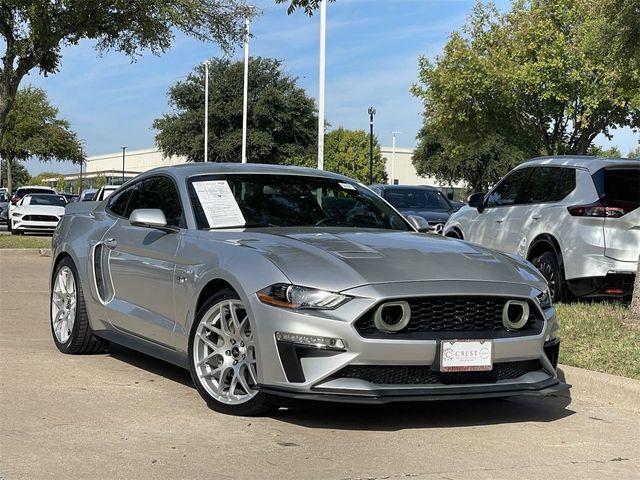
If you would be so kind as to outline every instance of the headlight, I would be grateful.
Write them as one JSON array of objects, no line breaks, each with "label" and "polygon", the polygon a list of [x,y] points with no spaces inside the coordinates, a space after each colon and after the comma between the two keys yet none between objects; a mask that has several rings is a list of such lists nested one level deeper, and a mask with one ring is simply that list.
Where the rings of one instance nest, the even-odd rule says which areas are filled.
[{"label": "headlight", "polygon": [[12,217],[18,218],[23,216],[23,214],[19,213],[14,213],[13,212]]},{"label": "headlight", "polygon": [[284,308],[295,309],[334,309],[345,303],[351,299],[351,297],[328,291],[299,286],[287,284],[275,284],[257,292],[258,297],[263,303]]},{"label": "headlight", "polygon": [[552,306],[552,302],[550,292],[548,288],[547,289],[536,296],[536,298],[541,308],[544,309],[550,308]]}]

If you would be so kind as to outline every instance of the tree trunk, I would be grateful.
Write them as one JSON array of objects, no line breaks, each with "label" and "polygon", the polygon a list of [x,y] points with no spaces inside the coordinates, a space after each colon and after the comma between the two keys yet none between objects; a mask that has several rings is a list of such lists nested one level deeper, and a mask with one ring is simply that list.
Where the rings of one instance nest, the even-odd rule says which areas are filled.
[{"label": "tree trunk", "polygon": [[638,262],[638,267],[636,275],[631,306],[630,308],[629,321],[639,327],[640,327],[640,256]]}]

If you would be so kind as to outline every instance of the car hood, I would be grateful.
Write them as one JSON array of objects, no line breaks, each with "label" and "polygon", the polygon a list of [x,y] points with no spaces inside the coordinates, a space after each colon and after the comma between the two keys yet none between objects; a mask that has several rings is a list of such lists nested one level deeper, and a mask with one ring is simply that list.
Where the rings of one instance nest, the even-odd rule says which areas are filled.
[{"label": "car hood", "polygon": [[400,232],[380,230],[296,228],[271,228],[267,229],[245,231],[231,240],[225,240],[239,246],[257,250],[270,260],[295,284],[338,291],[362,285],[381,283],[450,280],[466,280],[526,283],[542,290],[546,287],[544,280],[534,267],[523,261],[470,243],[438,236],[409,232]]},{"label": "car hood", "polygon": [[423,218],[429,222],[440,222],[444,223],[448,220],[449,216],[449,212],[445,211],[439,211],[435,210],[427,211],[429,210],[411,209],[398,209],[404,216],[412,215],[419,216]]},{"label": "car hood", "polygon": [[13,213],[19,213],[24,215],[28,214],[35,215],[49,215],[60,216],[64,215],[65,211],[65,207],[61,206],[41,205],[27,205],[25,206],[20,206],[16,207]]}]

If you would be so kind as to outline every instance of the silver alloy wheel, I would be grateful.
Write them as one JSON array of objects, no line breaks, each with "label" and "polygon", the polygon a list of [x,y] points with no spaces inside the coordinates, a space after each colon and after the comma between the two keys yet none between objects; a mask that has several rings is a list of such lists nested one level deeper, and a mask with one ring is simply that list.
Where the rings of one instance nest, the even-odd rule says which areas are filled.
[{"label": "silver alloy wheel", "polygon": [[58,272],[53,288],[51,302],[51,319],[55,336],[59,343],[63,344],[67,342],[72,332],[76,317],[77,295],[77,289],[74,274],[68,266],[63,266]]},{"label": "silver alloy wheel", "polygon": [[200,383],[213,398],[222,403],[233,405],[245,403],[258,393],[257,386],[256,361],[254,337],[248,314],[241,301],[234,299],[225,299],[210,308],[201,319],[193,339],[193,358],[195,370]]}]

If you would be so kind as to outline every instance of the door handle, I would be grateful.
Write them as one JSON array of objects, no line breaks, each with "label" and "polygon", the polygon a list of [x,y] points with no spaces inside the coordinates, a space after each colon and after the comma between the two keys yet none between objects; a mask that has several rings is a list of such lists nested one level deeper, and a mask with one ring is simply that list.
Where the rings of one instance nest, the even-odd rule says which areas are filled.
[{"label": "door handle", "polygon": [[535,214],[536,215],[532,215],[532,219],[535,220],[539,220],[541,217],[541,215]]},{"label": "door handle", "polygon": [[503,221],[503,219],[497,219],[496,218],[495,223],[502,223]]},{"label": "door handle", "polygon": [[109,238],[107,239],[106,239],[102,242],[104,246],[112,250],[116,248],[118,243],[117,242],[114,238]]}]

